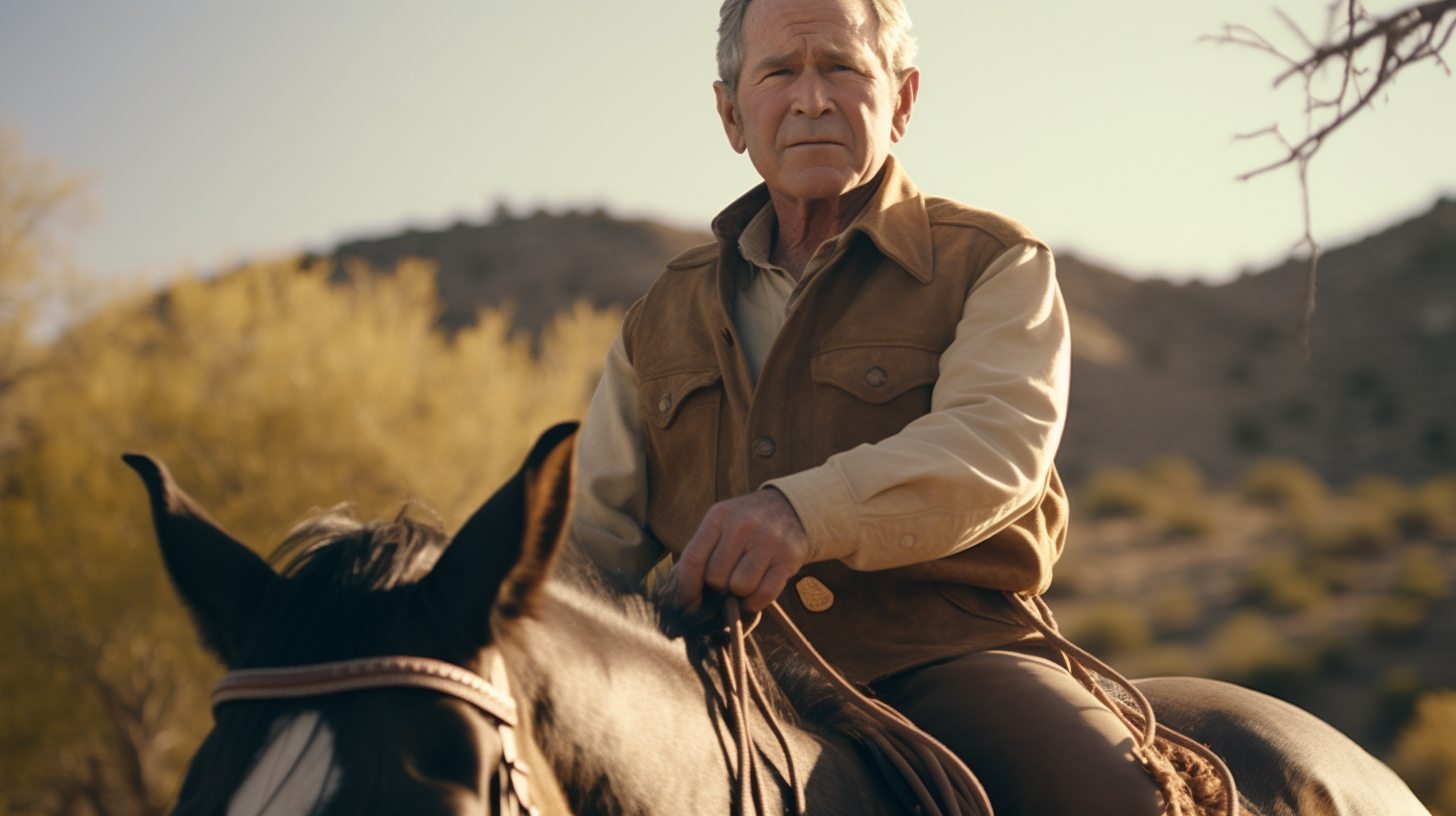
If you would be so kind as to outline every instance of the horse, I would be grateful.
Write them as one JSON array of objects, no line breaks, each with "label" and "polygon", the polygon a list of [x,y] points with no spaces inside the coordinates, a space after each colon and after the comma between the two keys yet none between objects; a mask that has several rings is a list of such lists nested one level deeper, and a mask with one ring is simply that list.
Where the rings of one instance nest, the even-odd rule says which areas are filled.
[{"label": "horse", "polygon": [[[280,574],[220,530],[150,459],[127,457],[147,483],[167,569],[206,642],[230,669],[290,665],[385,654],[422,655],[481,673],[494,661],[503,667],[518,714],[520,752],[531,766],[531,795],[543,812],[601,816],[738,813],[746,806],[735,791],[738,764],[709,633],[607,578],[564,541],[572,478],[572,429],[561,425],[542,436],[522,467],[442,548],[444,533],[432,533],[429,546],[403,546],[381,526],[355,530],[307,551],[301,566]],[[413,688],[358,691],[332,697],[226,703],[217,707],[217,723],[194,759],[179,797],[178,814],[489,813],[504,751],[481,711],[447,696]],[[1214,749],[1234,772],[1243,812],[1255,816],[1411,816],[1429,813],[1393,772],[1333,728],[1293,706],[1240,687],[1195,677],[1135,681],[1163,723]],[[869,724],[803,662],[778,652],[752,662],[780,728],[774,737],[762,711],[749,710],[746,726],[761,764],[761,813],[779,813],[802,805],[806,814],[903,814],[915,811],[903,785],[882,770],[886,763],[864,737]],[[249,784],[280,805],[253,810],[238,805]],[[255,782],[269,761],[278,782]],[[309,779],[289,798],[290,773]],[[278,749],[290,737],[312,748]]]}]

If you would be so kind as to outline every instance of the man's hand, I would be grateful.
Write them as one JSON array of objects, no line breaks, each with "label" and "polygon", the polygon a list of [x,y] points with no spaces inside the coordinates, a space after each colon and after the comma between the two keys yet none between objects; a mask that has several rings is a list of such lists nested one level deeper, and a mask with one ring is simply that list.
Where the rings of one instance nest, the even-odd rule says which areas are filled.
[{"label": "man's hand", "polygon": [[674,605],[694,613],[699,608],[704,586],[744,599],[742,605],[747,612],[758,612],[774,601],[806,561],[808,550],[807,536],[795,510],[781,492],[770,487],[747,495],[717,503],[708,511],[694,536],[686,546],[669,575],[667,598]]}]

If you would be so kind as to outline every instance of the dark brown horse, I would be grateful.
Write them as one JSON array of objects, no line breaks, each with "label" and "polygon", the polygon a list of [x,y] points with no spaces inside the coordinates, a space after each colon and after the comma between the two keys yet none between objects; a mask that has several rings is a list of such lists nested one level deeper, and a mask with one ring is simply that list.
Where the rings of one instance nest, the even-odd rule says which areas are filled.
[{"label": "dark brown horse", "polygon": [[[537,803],[549,812],[600,814],[727,814],[732,811],[734,751],[708,636],[667,637],[662,614],[643,597],[614,588],[576,554],[558,558],[571,480],[569,429],[557,428],[544,436],[517,475],[471,519],[442,553],[444,535],[422,532],[423,545],[403,545],[395,526],[359,526],[328,545],[309,548],[280,576],[205,519],[149,459],[128,459],[147,479],[168,570],[209,643],[229,667],[290,665],[381,654],[413,654],[449,661],[480,673],[497,654],[504,660],[521,717]],[[488,813],[501,749],[484,714],[454,699],[416,689],[379,689],[314,699],[224,704],[183,785],[178,814]],[[1408,816],[1428,813],[1395,774],[1334,729],[1292,706],[1235,686],[1190,677],[1139,681],[1164,722],[1209,745],[1224,757],[1238,779],[1245,812],[1270,816]],[[900,814],[910,812],[903,794],[877,769],[881,761],[855,734],[865,727],[811,671],[788,658],[755,667],[773,681],[768,694],[783,721],[810,814]],[[792,796],[782,750],[759,718],[750,727],[761,755],[767,811],[780,812]],[[242,810],[248,790],[271,807]]]}]

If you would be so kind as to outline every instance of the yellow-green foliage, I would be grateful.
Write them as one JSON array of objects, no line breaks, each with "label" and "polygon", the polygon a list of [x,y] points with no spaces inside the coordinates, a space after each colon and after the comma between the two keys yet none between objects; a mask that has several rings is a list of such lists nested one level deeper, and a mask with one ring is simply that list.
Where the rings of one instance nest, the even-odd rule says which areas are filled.
[{"label": "yellow-green foliage", "polygon": [[1394,589],[1399,594],[1419,600],[1430,602],[1442,600],[1450,594],[1450,578],[1448,570],[1439,555],[1430,547],[1415,547],[1402,560]]},{"label": "yellow-green foliage", "polygon": [[1392,765],[1436,816],[1456,816],[1456,691],[1444,690],[1422,696],[1415,705],[1415,718],[1398,739]]},{"label": "yellow-green foliage", "polygon": [[1272,623],[1259,612],[1241,611],[1229,617],[1210,640],[1210,653],[1213,676],[1239,683],[1279,696],[1288,697],[1297,694],[1325,667],[1339,663],[1338,642],[1327,639],[1319,639],[1313,642],[1297,642],[1286,639]]},{"label": "yellow-green foliage", "polygon": [[1148,645],[1152,638],[1151,628],[1143,612],[1131,603],[1115,600],[1105,600],[1099,602],[1081,615],[1071,637],[1072,641],[1096,655],[1114,655],[1140,649]]},{"label": "yellow-green foliage", "polygon": [[1428,481],[1415,490],[1397,518],[1397,522],[1404,533],[1413,536],[1420,536],[1456,528],[1456,474],[1448,474]]},{"label": "yellow-green foliage", "polygon": [[1429,616],[1429,603],[1421,599],[1393,593],[1377,597],[1365,611],[1365,621],[1370,634],[1378,640],[1399,643],[1409,643],[1416,639]]},{"label": "yellow-green foliage", "polygon": [[365,518],[389,514],[406,498],[421,498],[454,528],[509,474],[540,430],[582,413],[621,315],[579,306],[547,328],[535,357],[528,338],[508,336],[508,315],[486,312],[478,325],[447,341],[432,327],[437,310],[432,270],[408,264],[392,275],[357,275],[352,285],[329,284],[325,271],[282,262],[256,265],[214,281],[182,280],[164,298],[115,304],[74,329],[44,352],[37,372],[6,396],[0,412],[23,418],[20,445],[0,462],[0,530],[4,531],[5,570],[0,571],[0,708],[0,813],[57,812],[64,797],[102,796],[116,814],[161,813],[208,719],[204,695],[219,671],[194,645],[194,634],[164,577],[140,482],[117,458],[129,449],[164,458],[182,485],[239,538],[266,551],[292,523],[313,509],[351,500]]},{"label": "yellow-green foliage", "polygon": [[1135,470],[1123,467],[1114,467],[1101,470],[1092,476],[1085,489],[1084,498],[1088,509],[1095,517],[1142,517],[1150,511],[1152,506],[1152,492],[1145,478]]},{"label": "yellow-green foliage", "polygon": [[1316,529],[1321,521],[1327,499],[1327,489],[1323,481],[1312,469],[1296,460],[1284,457],[1268,457],[1255,462],[1246,472],[1241,480],[1240,489],[1245,498],[1250,501],[1280,510],[1293,525],[1302,530]]},{"label": "yellow-green foliage", "polygon": [[[35,320],[47,301],[63,293],[59,291],[72,275],[64,246],[56,232],[85,212],[84,183],[80,178],[62,172],[47,161],[25,154],[18,136],[0,123],[0,397],[4,396],[33,364],[36,351],[30,335]],[[19,417],[0,406],[0,457],[17,442]]]},{"label": "yellow-green foliage", "polygon": [[1150,518],[1159,524],[1165,534],[1175,537],[1200,536],[1213,530],[1216,523],[1203,495],[1203,475],[1191,460],[1180,456],[1164,456],[1150,460],[1140,469],[1121,467],[1107,468],[1093,475],[1081,495],[1084,506],[1095,517],[1124,517]]},{"label": "yellow-green foliage", "polygon": [[1201,622],[1204,610],[1199,594],[1190,586],[1182,583],[1162,589],[1154,598],[1151,610],[1152,625],[1158,634],[1177,634],[1187,632],[1195,628]]},{"label": "yellow-green foliage", "polygon": [[1283,551],[1266,556],[1243,577],[1242,588],[1245,598],[1273,612],[1288,613],[1306,611],[1321,604],[1328,598],[1328,587],[1324,580],[1308,568],[1291,552]]}]

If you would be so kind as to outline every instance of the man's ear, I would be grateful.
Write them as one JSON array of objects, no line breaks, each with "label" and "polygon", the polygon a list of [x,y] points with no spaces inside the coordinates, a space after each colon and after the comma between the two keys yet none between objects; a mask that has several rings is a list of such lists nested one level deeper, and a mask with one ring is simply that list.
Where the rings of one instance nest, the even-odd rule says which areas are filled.
[{"label": "man's ear", "polygon": [[735,99],[725,83],[716,80],[713,84],[716,100],[716,107],[731,147],[739,154],[746,152],[746,142],[744,138],[743,129]]},{"label": "man's ear", "polygon": [[139,474],[148,491],[154,524],[165,566],[179,595],[191,613],[204,643],[230,668],[234,667],[252,631],[265,593],[276,577],[266,562],[223,530],[195,501],[179,488],[162,462],[142,454],[125,454],[122,459]]},{"label": "man's ear", "polygon": [[913,107],[917,99],[920,79],[919,68],[911,67],[901,83],[896,98],[896,107],[892,122],[892,142],[897,143],[904,138],[911,116]]}]

